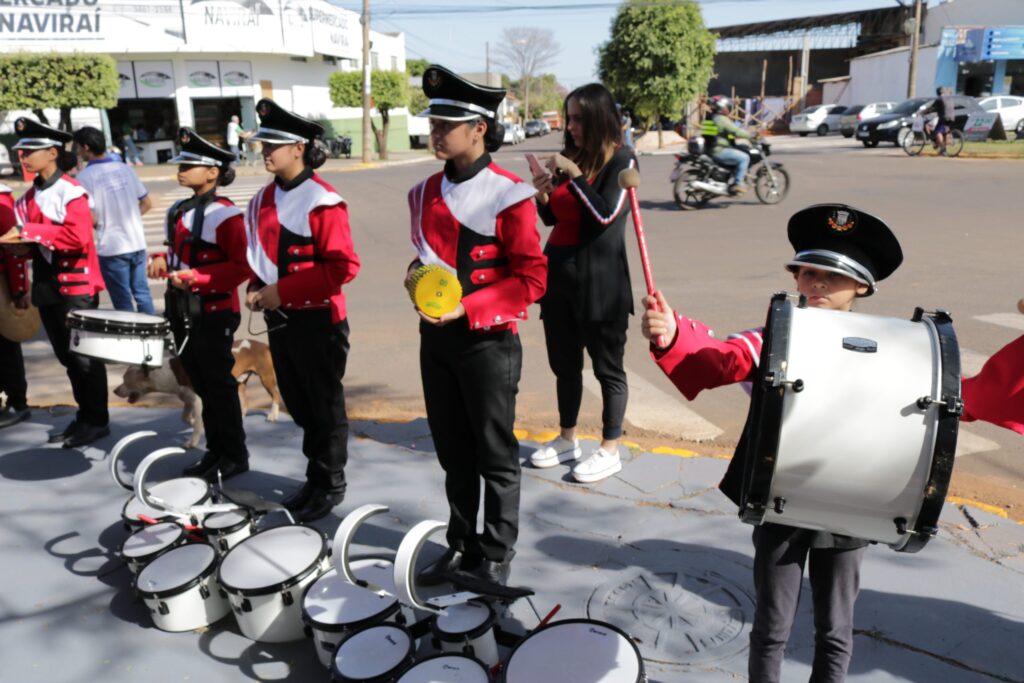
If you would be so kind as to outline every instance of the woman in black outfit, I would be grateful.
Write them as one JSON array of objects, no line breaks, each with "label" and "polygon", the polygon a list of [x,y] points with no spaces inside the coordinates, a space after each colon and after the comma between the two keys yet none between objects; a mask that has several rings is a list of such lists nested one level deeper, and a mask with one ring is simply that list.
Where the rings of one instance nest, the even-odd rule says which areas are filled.
[{"label": "woman in black outfit", "polygon": [[[583,86],[570,93],[565,102],[566,129],[562,152],[548,159],[549,172],[533,175],[539,214],[546,225],[554,226],[544,250],[549,262],[548,289],[540,304],[550,367],[555,374],[560,425],[560,436],[538,448],[529,458],[534,467],[552,467],[567,459],[574,462],[573,477],[584,484],[599,481],[622,470],[617,442],[621,436],[628,392],[623,360],[628,318],[634,311],[625,246],[624,232],[628,213],[626,193],[617,185],[620,171],[637,165],[633,152],[622,144],[621,122],[613,99],[606,87],[596,83]],[[602,390],[602,444],[594,454],[583,460],[575,429],[582,398],[583,349],[587,350]]]}]

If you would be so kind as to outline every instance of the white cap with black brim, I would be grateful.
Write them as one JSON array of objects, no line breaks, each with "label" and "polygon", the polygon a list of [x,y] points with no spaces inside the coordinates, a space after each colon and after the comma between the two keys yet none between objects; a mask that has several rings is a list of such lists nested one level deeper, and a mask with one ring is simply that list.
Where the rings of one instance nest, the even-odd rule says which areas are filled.
[{"label": "white cap with black brim", "polygon": [[17,150],[23,149],[28,150],[36,150],[47,149],[53,147],[64,148],[63,142],[48,138],[20,138],[10,149]]},{"label": "white cap with black brim", "polygon": [[169,163],[175,163],[187,165],[206,166],[221,166],[224,162],[205,156],[186,151],[182,151],[178,154],[169,160]]},{"label": "white cap with black brim", "polygon": [[271,144],[292,144],[305,143],[309,144],[310,140],[303,136],[298,134],[266,127],[260,127],[249,139],[255,141],[263,142]]}]

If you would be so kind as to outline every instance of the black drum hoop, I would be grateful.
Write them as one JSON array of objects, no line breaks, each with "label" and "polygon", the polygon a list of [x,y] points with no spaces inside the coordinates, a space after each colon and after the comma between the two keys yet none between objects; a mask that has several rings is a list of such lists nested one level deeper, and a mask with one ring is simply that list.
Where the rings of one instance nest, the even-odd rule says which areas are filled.
[{"label": "black drum hoop", "polygon": [[339,683],[389,683],[395,679],[398,672],[402,672],[413,663],[416,642],[408,628],[402,625],[390,623],[386,623],[369,627],[374,628],[378,626],[394,628],[405,632],[408,637],[408,647],[406,652],[399,663],[389,671],[383,672],[379,675],[369,679],[351,679],[338,670],[336,665],[337,653],[349,639],[363,633],[366,629],[351,632],[340,641],[335,649],[330,668],[333,680]]},{"label": "black drum hoop", "polygon": [[434,615],[429,622],[429,628],[432,635],[441,641],[451,643],[462,643],[468,640],[476,639],[492,629],[496,621],[496,615],[492,606],[481,600],[474,599],[467,602],[467,604],[473,604],[483,606],[487,611],[487,616],[483,622],[476,627],[466,632],[459,633],[444,631],[438,626],[438,615]]},{"label": "black drum hoop", "polygon": [[250,514],[247,510],[238,510],[243,515],[243,519],[231,525],[222,527],[208,527],[207,523],[210,517],[204,518],[202,525],[204,534],[214,536],[229,535],[253,524]]},{"label": "black drum hoop", "polygon": [[[225,581],[223,575],[223,559],[218,567],[218,580],[228,593],[242,597],[251,597],[269,595],[286,591],[300,584],[311,575],[318,573],[321,563],[328,555],[328,547],[323,532],[318,533],[321,544],[321,549],[315,560],[298,574],[278,583],[254,588],[244,589],[232,586],[230,582]],[[244,539],[232,548],[230,552],[260,536],[260,534],[282,528],[292,527],[316,530],[306,526],[297,524],[292,524],[271,528],[252,535]]]},{"label": "black drum hoop", "polygon": [[637,645],[631,637],[618,627],[607,622],[590,619],[574,618],[551,622],[525,636],[516,644],[508,655],[502,668],[499,683],[509,683],[507,678],[509,667],[521,646],[530,639],[543,632],[558,626],[575,623],[598,624],[622,636],[631,647],[637,658],[639,668],[638,673],[637,683],[644,683],[647,679],[643,658]]},{"label": "black drum hoop", "polygon": [[440,652],[419,659],[411,663],[404,669],[400,673],[395,680],[397,683],[401,683],[403,677],[420,665],[435,659],[446,658],[453,658],[465,660],[479,666],[481,671],[487,676],[487,680],[490,680],[490,672],[487,666],[481,661],[475,657],[464,653],[446,652]]},{"label": "black drum hoop", "polygon": [[66,320],[67,328],[90,332],[94,332],[129,337],[165,337],[169,330],[169,324],[166,320],[159,322],[133,322],[109,320],[98,318],[76,316],[69,313]]},{"label": "black drum hoop", "polygon": [[[903,545],[894,549],[901,552],[915,553],[921,550],[938,531],[938,522],[951,480],[954,465],[959,423],[963,410],[961,395],[961,364],[958,340],[953,328],[951,316],[945,311],[940,310],[928,315],[937,334],[942,368],[941,387],[941,399],[946,405],[935,406],[939,411],[934,449],[928,479],[923,492],[923,499],[912,533]],[[915,321],[921,317],[915,312]]]},{"label": "black drum hoop", "polygon": [[[122,542],[118,549],[118,555],[127,562],[132,561],[142,564],[146,564],[162,554],[181,545],[187,541],[184,529],[172,521],[161,523],[173,523],[178,529],[179,533],[173,541],[159,549],[150,551],[144,554],[131,556],[125,555],[125,546],[130,539],[137,533],[144,531],[145,527],[134,532]],[[149,526],[157,526],[155,525],[146,525]]]},{"label": "black drum hoop", "polygon": [[132,585],[135,591],[140,597],[158,600],[177,596],[189,591],[214,574],[218,566],[218,555],[216,549],[206,543],[184,543],[161,554],[159,559],[171,553],[175,550],[195,545],[207,545],[213,550],[214,556],[200,574],[178,586],[156,591],[146,591],[138,587],[138,577],[142,575],[142,570],[132,580]]},{"label": "black drum hoop", "polygon": [[[401,609],[401,605],[397,599],[378,613],[362,619],[344,623],[333,623],[323,622],[308,614],[306,608],[306,597],[320,579],[324,577],[330,569],[319,576],[318,579],[308,584],[303,591],[301,599],[302,608],[301,612],[303,621],[312,628],[326,632],[335,633],[344,633],[361,629],[370,626],[384,623]],[[356,557],[352,556],[348,557],[350,562],[362,560],[382,560],[393,564],[393,558],[378,555],[364,555]],[[338,576],[336,568],[334,568],[336,577]]]}]

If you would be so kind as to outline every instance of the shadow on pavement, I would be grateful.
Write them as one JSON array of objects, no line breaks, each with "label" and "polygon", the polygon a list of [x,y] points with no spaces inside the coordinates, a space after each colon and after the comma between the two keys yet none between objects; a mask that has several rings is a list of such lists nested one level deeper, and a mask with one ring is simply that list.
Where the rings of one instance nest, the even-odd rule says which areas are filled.
[{"label": "shadow on pavement", "polygon": [[0,477],[17,481],[46,481],[76,476],[89,470],[93,463],[81,450],[58,448],[34,448],[11,452],[0,456]]}]

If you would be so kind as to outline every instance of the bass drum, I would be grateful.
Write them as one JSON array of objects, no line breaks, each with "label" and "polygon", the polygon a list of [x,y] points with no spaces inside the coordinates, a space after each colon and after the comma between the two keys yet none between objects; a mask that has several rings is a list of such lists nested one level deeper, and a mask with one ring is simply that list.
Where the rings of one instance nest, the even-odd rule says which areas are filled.
[{"label": "bass drum", "polygon": [[742,520],[754,524],[769,522],[850,536],[887,544],[899,551],[917,552],[934,535],[953,469],[959,417],[962,412],[959,347],[948,313],[916,311],[910,320],[811,308],[783,293],[772,298],[757,379],[753,387],[741,511]]},{"label": "bass drum", "polygon": [[169,323],[163,317],[127,311],[100,309],[80,309],[70,311],[67,316],[67,325],[71,331],[70,350],[75,353],[106,362],[155,367],[162,366],[165,342],[169,329]]},{"label": "bass drum", "polygon": [[583,619],[571,619],[552,623],[531,633],[513,649],[502,672],[501,683],[536,683],[540,681],[555,683],[646,683],[647,679],[639,650],[630,638],[615,626],[602,622]]}]

